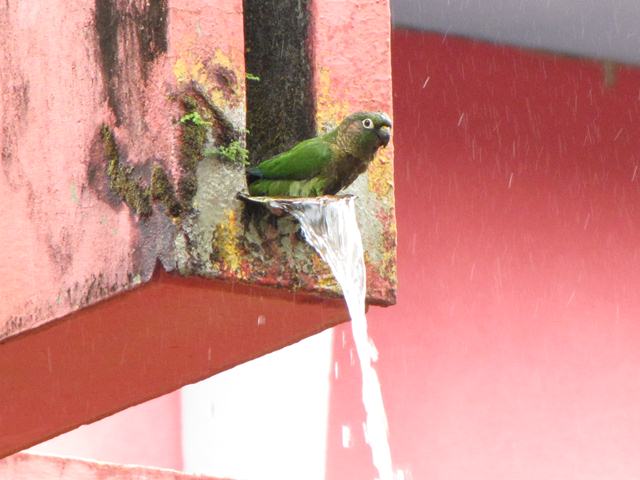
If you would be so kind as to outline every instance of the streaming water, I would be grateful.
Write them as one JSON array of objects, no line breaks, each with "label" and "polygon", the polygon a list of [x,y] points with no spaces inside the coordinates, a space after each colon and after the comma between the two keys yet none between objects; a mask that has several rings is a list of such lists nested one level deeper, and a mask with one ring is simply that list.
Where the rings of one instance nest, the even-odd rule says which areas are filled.
[{"label": "streaming water", "polygon": [[373,364],[377,359],[377,352],[368,335],[365,312],[366,276],[361,235],[356,221],[355,204],[355,196],[342,196],[340,197],[323,197],[303,199],[269,200],[269,207],[283,210],[294,216],[300,223],[306,239],[327,263],[341,287],[351,318],[351,326],[362,373],[362,396],[366,414],[365,438],[371,449],[374,464],[380,480],[393,480],[393,469],[388,438],[388,425],[378,376]]}]

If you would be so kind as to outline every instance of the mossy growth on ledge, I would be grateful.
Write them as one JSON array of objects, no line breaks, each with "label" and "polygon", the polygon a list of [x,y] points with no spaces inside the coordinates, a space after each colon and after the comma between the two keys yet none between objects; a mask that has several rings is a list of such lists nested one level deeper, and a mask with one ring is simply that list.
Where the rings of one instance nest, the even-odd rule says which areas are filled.
[{"label": "mossy growth on ledge", "polygon": [[170,181],[168,176],[163,167],[157,163],[153,165],[151,179],[148,186],[142,179],[141,175],[137,175],[134,167],[125,163],[122,159],[112,131],[108,126],[103,125],[100,131],[107,164],[107,172],[110,187],[129,207],[133,212],[141,218],[149,217],[153,211],[152,202],[157,201],[165,207],[170,217],[178,217],[181,213],[181,207],[176,198],[173,186]]},{"label": "mossy growth on ledge", "polygon": [[205,150],[205,156],[216,156],[220,158],[231,162],[235,162],[245,166],[249,166],[249,151],[243,146],[242,142],[238,140],[234,140],[229,145],[216,148],[210,148]]},{"label": "mossy growth on ledge", "polygon": [[119,151],[112,132],[108,126],[103,125],[101,129],[101,136],[103,144],[105,156],[107,160],[107,172],[109,179],[111,189],[141,218],[147,217],[152,214],[151,197],[149,189],[142,184],[140,178],[136,178],[133,167],[122,162],[120,156]]},{"label": "mossy growth on ledge", "polygon": [[152,169],[151,180],[151,185],[150,192],[152,200],[160,202],[165,205],[170,216],[175,217],[179,217],[182,211],[182,207],[176,196],[174,187],[163,167],[158,164],[154,164]]},{"label": "mossy growth on ledge", "polygon": [[183,94],[179,98],[184,114],[179,121],[180,147],[178,161],[180,175],[177,181],[173,180],[162,165],[157,162],[153,164],[149,181],[145,183],[141,173],[136,173],[136,168],[125,161],[120,153],[112,129],[104,124],[100,131],[107,167],[110,188],[125,202],[132,212],[141,218],[149,217],[153,212],[154,202],[163,205],[168,216],[178,219],[193,209],[193,201],[198,188],[197,173],[198,163],[207,156],[214,156],[226,161],[246,164],[248,154],[239,132],[199,87],[193,85],[191,90]]},{"label": "mossy growth on ledge", "polygon": [[212,123],[204,119],[198,109],[198,103],[195,98],[189,95],[182,96],[182,105],[185,111],[185,115],[180,119],[181,138],[180,155],[179,161],[181,174],[178,184],[178,192],[183,209],[188,210],[191,205],[197,189],[196,167],[203,155],[205,144],[207,140],[207,132]]}]

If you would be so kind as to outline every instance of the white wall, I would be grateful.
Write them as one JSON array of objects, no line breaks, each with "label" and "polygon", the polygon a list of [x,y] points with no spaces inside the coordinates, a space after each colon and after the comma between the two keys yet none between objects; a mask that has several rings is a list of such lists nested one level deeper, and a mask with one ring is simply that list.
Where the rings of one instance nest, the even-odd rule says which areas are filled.
[{"label": "white wall", "polygon": [[182,389],[183,461],[185,471],[244,480],[301,480],[322,480],[325,476],[326,449],[328,422],[330,376],[332,372],[332,330],[328,330],[286,348],[239,366],[199,383]]}]

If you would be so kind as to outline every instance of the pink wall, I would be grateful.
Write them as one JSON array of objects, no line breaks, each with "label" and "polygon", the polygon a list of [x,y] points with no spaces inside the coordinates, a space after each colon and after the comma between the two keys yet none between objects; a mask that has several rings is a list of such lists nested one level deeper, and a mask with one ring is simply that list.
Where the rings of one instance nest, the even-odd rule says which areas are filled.
[{"label": "pink wall", "polygon": [[180,413],[180,393],[176,391],[125,410],[99,421],[79,428],[36,446],[30,451],[50,455],[72,456],[124,464],[135,464],[180,470],[182,466]]},{"label": "pink wall", "polygon": [[[393,39],[397,207],[399,235],[399,304],[391,309],[370,309],[371,332],[380,352],[379,369],[390,422],[392,449],[397,466],[408,468],[413,479],[623,479],[640,477],[640,101],[640,70],[620,67],[610,87],[604,84],[602,64],[420,33],[396,30]],[[350,340],[343,349],[338,333],[334,353],[341,367],[341,377],[334,383],[328,465],[331,479],[373,479],[368,451],[362,443],[358,368],[348,366]],[[342,449],[339,432],[343,423],[354,427],[354,447]],[[337,329],[350,337],[347,325]]]}]

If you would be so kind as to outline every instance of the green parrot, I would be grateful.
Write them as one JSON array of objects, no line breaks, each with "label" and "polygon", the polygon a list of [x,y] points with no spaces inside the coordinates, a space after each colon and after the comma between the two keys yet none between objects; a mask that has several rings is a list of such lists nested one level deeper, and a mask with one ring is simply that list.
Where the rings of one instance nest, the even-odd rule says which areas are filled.
[{"label": "green parrot", "polygon": [[289,150],[262,162],[248,169],[249,191],[252,196],[287,197],[310,197],[335,194],[352,183],[368,166],[380,146],[387,146],[390,138],[391,119],[383,112],[358,112],[348,116],[333,130],[323,135],[302,141]]}]

